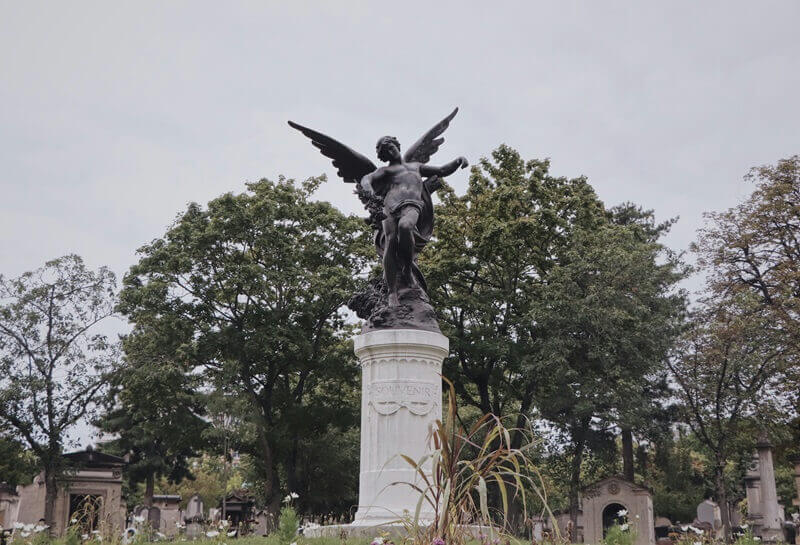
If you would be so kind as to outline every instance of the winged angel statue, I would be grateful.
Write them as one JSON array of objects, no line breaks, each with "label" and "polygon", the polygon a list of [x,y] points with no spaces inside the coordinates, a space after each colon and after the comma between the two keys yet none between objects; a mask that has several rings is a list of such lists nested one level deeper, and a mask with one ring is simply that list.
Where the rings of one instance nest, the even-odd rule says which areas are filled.
[{"label": "winged angel statue", "polygon": [[289,120],[289,125],[307,136],[323,155],[330,158],[344,182],[356,184],[356,193],[370,215],[366,221],[375,229],[375,247],[383,263],[383,278],[374,280],[367,291],[356,295],[351,299],[349,305],[366,323],[364,330],[408,328],[438,331],[438,324],[426,293],[427,285],[417,265],[417,255],[431,238],[433,227],[433,210],[431,194],[441,186],[441,178],[469,165],[463,156],[437,168],[426,164],[444,141],[442,135],[458,111],[458,108],[429,130],[401,156],[399,140],[392,136],[383,136],[376,144],[377,158],[389,164],[378,167],[368,158],[330,137]]}]

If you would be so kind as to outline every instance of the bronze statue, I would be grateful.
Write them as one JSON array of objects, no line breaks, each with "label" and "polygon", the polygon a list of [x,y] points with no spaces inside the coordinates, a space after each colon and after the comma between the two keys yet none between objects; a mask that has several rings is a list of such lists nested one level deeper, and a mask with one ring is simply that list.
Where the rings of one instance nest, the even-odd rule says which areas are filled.
[{"label": "bronze statue", "polygon": [[378,168],[366,157],[328,136],[289,121],[289,125],[303,133],[322,154],[332,159],[340,177],[347,183],[356,183],[356,193],[370,214],[367,222],[376,230],[375,245],[383,263],[383,279],[372,282],[368,290],[353,297],[348,305],[362,318],[368,320],[364,330],[395,328],[412,328],[438,331],[438,325],[426,294],[427,284],[417,265],[417,255],[431,238],[433,227],[433,210],[431,194],[442,185],[439,179],[469,165],[463,156],[440,167],[428,166],[427,162],[445,140],[441,136],[457,113],[458,108],[428,131],[401,156],[399,141],[395,137],[385,136],[378,140],[376,150],[379,159],[389,164]]}]

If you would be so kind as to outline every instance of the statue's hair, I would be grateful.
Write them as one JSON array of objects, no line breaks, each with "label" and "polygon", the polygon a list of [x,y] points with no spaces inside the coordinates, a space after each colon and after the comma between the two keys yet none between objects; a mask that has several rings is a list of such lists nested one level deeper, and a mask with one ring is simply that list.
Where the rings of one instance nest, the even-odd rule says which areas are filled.
[{"label": "statue's hair", "polygon": [[385,154],[383,150],[388,143],[394,143],[397,147],[399,151],[400,147],[400,144],[396,137],[392,136],[382,136],[378,141],[376,145],[376,149],[379,160],[383,161],[387,161],[389,159]]}]

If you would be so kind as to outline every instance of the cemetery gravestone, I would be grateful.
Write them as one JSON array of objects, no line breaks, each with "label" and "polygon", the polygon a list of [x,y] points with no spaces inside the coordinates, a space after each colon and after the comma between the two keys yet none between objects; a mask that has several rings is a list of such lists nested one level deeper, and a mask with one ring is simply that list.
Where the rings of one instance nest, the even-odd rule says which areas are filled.
[{"label": "cemetery gravestone", "polygon": [[186,510],[185,517],[187,521],[196,519],[201,520],[204,518],[204,505],[202,499],[198,494],[194,494],[188,501]]},{"label": "cemetery gravestone", "polygon": [[772,458],[772,446],[766,435],[762,434],[756,447],[757,451],[747,471],[745,480],[748,508],[748,518],[752,523],[754,535],[767,542],[775,542],[784,540],[783,524],[784,520],[783,508],[778,504],[774,470]]},{"label": "cemetery gravestone", "polygon": [[187,508],[184,516],[184,520],[186,525],[186,536],[190,539],[195,539],[203,536],[203,523],[205,519],[204,515],[205,511],[202,499],[198,494],[194,494],[187,503]]},{"label": "cemetery gravestone", "polygon": [[702,525],[710,531],[712,535],[718,538],[722,537],[722,517],[720,508],[718,504],[710,499],[706,499],[697,506],[696,512],[697,514],[696,519],[698,524]]}]

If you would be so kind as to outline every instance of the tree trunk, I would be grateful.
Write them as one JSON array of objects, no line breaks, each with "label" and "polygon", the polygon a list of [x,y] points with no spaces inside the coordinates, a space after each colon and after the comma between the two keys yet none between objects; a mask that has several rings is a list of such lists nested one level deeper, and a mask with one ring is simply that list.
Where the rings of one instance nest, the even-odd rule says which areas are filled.
[{"label": "tree trunk", "polygon": [[292,443],[289,455],[285,460],[286,466],[286,476],[288,491],[300,493],[301,489],[299,481],[298,470],[298,463],[299,439],[296,434],[292,439]]},{"label": "tree trunk", "polygon": [[[267,510],[270,515],[270,518],[273,522],[275,528],[277,528],[277,521],[278,523],[282,503],[282,499],[278,490],[274,490],[274,491],[268,502]],[[276,469],[273,468],[273,476],[272,483],[279,483],[279,476]]]},{"label": "tree trunk", "polygon": [[623,477],[630,482],[634,482],[634,457],[632,431],[630,428],[623,428],[621,434],[622,451],[623,471]]},{"label": "tree trunk", "polygon": [[645,445],[640,443],[636,450],[637,459],[639,463],[639,469],[641,477],[646,483],[648,479],[648,454],[647,449]]},{"label": "tree trunk", "polygon": [[267,423],[265,418],[262,418],[261,424],[258,428],[258,442],[261,452],[263,466],[264,486],[264,496],[268,502],[268,511],[275,517],[279,511],[281,498],[279,496],[277,486],[279,479],[275,466],[274,458],[267,434],[266,429]]},{"label": "tree trunk", "polygon": [[571,474],[569,490],[569,510],[572,533],[569,537],[572,542],[576,542],[577,534],[579,506],[580,484],[580,475],[583,455],[585,447],[585,428],[581,423],[579,428],[573,436],[574,443],[574,454],[572,462]]},{"label": "tree trunk", "polygon": [[153,505],[154,487],[155,474],[152,470],[148,472],[146,478],[146,482],[144,496],[143,501],[143,505],[149,509]]},{"label": "tree trunk", "polygon": [[725,460],[717,457],[714,470],[715,476],[715,485],[717,497],[716,499],[720,508],[723,527],[724,539],[725,543],[731,543],[731,526],[730,515],[728,507],[728,500],[727,491],[724,478],[724,472]]},{"label": "tree trunk", "polygon": [[475,378],[475,383],[478,389],[481,407],[481,411],[485,414],[488,414],[492,412],[491,399],[489,391],[489,384],[488,377]]},{"label": "tree trunk", "polygon": [[55,536],[55,506],[58,492],[57,483],[57,471],[55,467],[47,466],[44,474],[45,482],[45,506],[44,515],[45,523],[49,528],[49,532],[51,536]]}]

